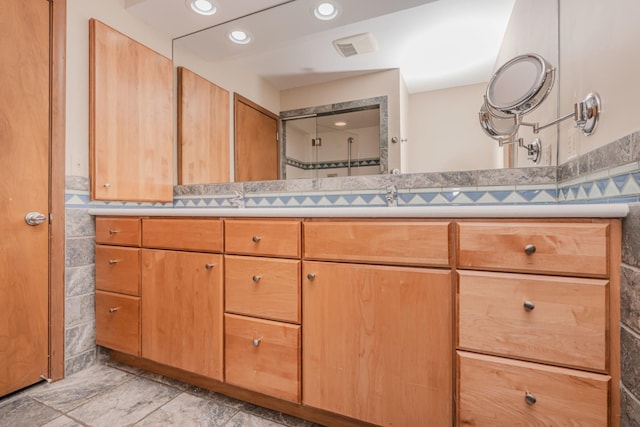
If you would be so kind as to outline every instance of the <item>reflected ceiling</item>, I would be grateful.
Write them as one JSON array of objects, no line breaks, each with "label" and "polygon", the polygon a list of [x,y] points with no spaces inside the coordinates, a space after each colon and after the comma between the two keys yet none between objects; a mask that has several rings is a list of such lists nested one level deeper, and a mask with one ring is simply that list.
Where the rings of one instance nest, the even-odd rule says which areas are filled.
[{"label": "reflected ceiling", "polygon": [[[183,0],[127,0],[128,12],[173,38],[209,27],[213,28],[176,40],[175,49],[187,48],[210,61],[234,61],[249,68],[281,90],[392,68],[399,68],[410,93],[485,82],[491,75],[515,0],[339,0],[342,12],[335,21],[320,21],[314,18],[311,11],[317,0],[295,0],[272,9],[221,25],[222,23],[283,2],[275,0],[216,0],[219,12],[212,16],[198,16],[191,12]],[[376,52],[344,58],[333,47],[332,40],[370,31],[379,45]],[[248,45],[234,45],[228,41],[226,34],[231,28],[241,28],[251,33],[255,42]]]}]

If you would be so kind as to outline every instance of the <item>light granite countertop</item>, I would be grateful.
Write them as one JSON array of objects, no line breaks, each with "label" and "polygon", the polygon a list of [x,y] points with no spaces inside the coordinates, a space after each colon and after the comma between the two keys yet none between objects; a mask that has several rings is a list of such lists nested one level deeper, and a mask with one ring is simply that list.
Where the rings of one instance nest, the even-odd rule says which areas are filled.
[{"label": "light granite countertop", "polygon": [[301,218],[324,217],[379,218],[621,218],[626,217],[629,211],[628,205],[623,203],[616,204],[517,205],[485,206],[465,206],[399,207],[357,207],[353,208],[343,207],[311,208],[128,208],[97,208],[89,209],[88,214],[98,216],[127,216],[214,217],[297,217]]}]

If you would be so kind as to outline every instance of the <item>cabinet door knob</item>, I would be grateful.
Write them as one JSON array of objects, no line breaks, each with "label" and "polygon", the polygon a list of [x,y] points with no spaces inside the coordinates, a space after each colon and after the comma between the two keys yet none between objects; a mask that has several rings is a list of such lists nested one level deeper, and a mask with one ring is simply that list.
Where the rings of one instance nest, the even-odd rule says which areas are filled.
[{"label": "cabinet door knob", "polygon": [[109,313],[114,313],[118,311],[119,309],[120,311],[120,307],[111,307],[113,308],[109,308]]},{"label": "cabinet door knob", "polygon": [[526,392],[525,395],[525,402],[529,405],[534,405],[537,401],[536,397],[531,393],[530,392]]},{"label": "cabinet door knob", "polygon": [[258,283],[260,281],[261,277],[260,275],[254,275],[253,274],[252,279],[254,283]]},{"label": "cabinet door knob", "polygon": [[119,233],[120,231],[116,229],[109,229],[109,234],[111,235]]},{"label": "cabinet door knob", "polygon": [[535,308],[535,304],[531,301],[527,301],[529,300],[525,301],[524,301],[523,305],[524,309],[528,312],[533,310]]},{"label": "cabinet door knob", "polygon": [[260,345],[261,339],[262,338],[254,338],[252,342],[254,347],[258,347]]},{"label": "cabinet door knob", "polygon": [[111,187],[111,184],[109,183],[106,183],[103,185],[105,189],[106,187],[107,189]]},{"label": "cabinet door knob", "polygon": [[261,237],[256,235],[255,234],[252,238],[252,240],[254,243],[258,243],[261,239]]},{"label": "cabinet door knob", "polygon": [[119,263],[122,260],[116,259],[109,259],[109,264],[111,265]]},{"label": "cabinet door knob", "polygon": [[308,273],[307,277],[308,279],[308,280],[312,281],[316,278],[316,274],[314,273]]},{"label": "cabinet door knob", "polygon": [[214,268],[214,264],[210,263],[206,263],[208,264],[205,264],[205,268],[207,269],[211,269]]},{"label": "cabinet door knob", "polygon": [[535,245],[531,244],[527,244],[524,249],[524,250],[527,255],[531,255],[535,253],[536,252],[536,248]]}]

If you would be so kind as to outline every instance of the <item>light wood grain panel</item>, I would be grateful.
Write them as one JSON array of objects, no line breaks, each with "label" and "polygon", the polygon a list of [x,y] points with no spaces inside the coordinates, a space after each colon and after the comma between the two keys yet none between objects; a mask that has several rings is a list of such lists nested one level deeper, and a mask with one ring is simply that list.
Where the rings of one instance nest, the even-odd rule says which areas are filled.
[{"label": "light wood grain panel", "polygon": [[228,383],[240,386],[278,398],[296,402],[300,402],[300,326],[229,314],[225,314],[225,379]]},{"label": "light wood grain panel", "polygon": [[300,260],[274,259],[225,255],[225,311],[271,319],[299,323],[300,319]]},{"label": "light wood grain panel", "polygon": [[[553,277],[516,274],[458,271],[458,346],[465,349],[594,370],[607,371],[607,306],[608,280]],[[528,311],[524,307],[525,301],[532,303],[534,308]]]},{"label": "light wood grain panel", "polygon": [[[463,352],[458,352],[459,373],[458,378],[459,426],[511,426],[520,425],[543,426],[606,426],[608,414],[608,389],[610,385],[610,377],[586,372]],[[526,404],[525,393],[531,393],[536,399],[535,404]]]},{"label": "light wood grain panel", "polygon": [[171,202],[173,198],[173,72],[172,61],[95,19],[91,19],[89,24],[90,36],[90,99],[89,126],[91,199],[106,200],[161,201]]},{"label": "light wood grain panel", "polygon": [[[464,268],[475,268],[544,273],[566,275],[606,277],[609,273],[608,246],[609,226],[607,222],[580,223],[526,222],[460,222],[458,226],[458,266]],[[529,255],[524,251],[527,245],[535,245],[535,253]]]},{"label": "light wood grain panel", "polygon": [[223,255],[142,249],[142,356],[154,361],[219,380],[223,379]]},{"label": "light wood grain panel", "polygon": [[301,227],[299,220],[273,220],[261,219],[253,220],[245,219],[231,220],[227,219],[225,223],[225,253],[295,258],[300,257],[301,245],[300,231]]},{"label": "light wood grain panel", "polygon": [[146,218],[142,220],[142,241],[144,247],[214,252],[222,252],[223,248],[223,225],[222,220],[209,218]]},{"label": "light wood grain panel", "polygon": [[242,96],[234,94],[234,138],[235,182],[275,180],[279,179],[279,161],[278,116]]},{"label": "light wood grain panel", "polygon": [[409,265],[424,265],[445,266],[450,264],[449,236],[450,232],[450,222],[372,221],[348,220],[350,221],[306,221],[303,226],[304,242],[304,259],[311,259]]},{"label": "light wood grain panel", "polygon": [[[620,384],[621,376],[621,359],[622,355],[620,339],[620,328],[616,326],[621,323],[621,284],[622,240],[622,220],[618,219],[610,220],[610,258],[611,270],[609,280],[610,284],[609,289],[608,301],[609,307],[609,325],[607,349],[608,367],[612,385]],[[613,385],[610,389],[610,426],[616,426],[620,424],[621,416],[621,388]]]},{"label": "light wood grain panel", "polygon": [[131,296],[96,290],[96,297],[95,307],[96,315],[96,344],[112,349],[135,355],[140,355],[140,298]]},{"label": "light wood grain panel", "polygon": [[48,2],[36,1],[5,0],[0,8],[0,49],[2,56],[0,63],[0,172],[0,270],[0,396],[7,394],[40,381],[41,375],[49,376],[49,289],[50,225],[48,221],[33,227],[25,224],[25,214],[36,211],[48,216],[50,205],[50,122],[51,118],[50,57],[50,10]]},{"label": "light wood grain panel", "polygon": [[141,222],[140,218],[104,217],[96,217],[96,243],[100,244],[132,246],[140,246],[141,238]]},{"label": "light wood grain panel", "polygon": [[102,245],[97,245],[95,254],[96,288],[100,290],[121,293],[138,296],[140,295],[140,249],[134,248],[119,247]]},{"label": "light wood grain panel", "polygon": [[229,92],[184,67],[178,67],[178,183],[184,185],[191,184],[228,182],[230,178],[230,117]]},{"label": "light wood grain panel", "polygon": [[[303,261],[303,404],[330,411],[379,425],[394,426],[452,426],[453,395],[452,279],[450,271],[400,267],[387,267]],[[312,281],[308,274],[315,275]]]},{"label": "light wood grain panel", "polygon": [[64,359],[65,329],[64,325],[65,285],[64,273],[65,267],[65,190],[66,96],[66,18],[67,4],[66,0],[57,0],[50,3],[52,29],[51,34],[51,151],[50,167],[51,181],[50,211],[55,219],[50,226],[50,320],[49,345],[50,349],[49,366],[49,377],[54,381],[64,378]]}]

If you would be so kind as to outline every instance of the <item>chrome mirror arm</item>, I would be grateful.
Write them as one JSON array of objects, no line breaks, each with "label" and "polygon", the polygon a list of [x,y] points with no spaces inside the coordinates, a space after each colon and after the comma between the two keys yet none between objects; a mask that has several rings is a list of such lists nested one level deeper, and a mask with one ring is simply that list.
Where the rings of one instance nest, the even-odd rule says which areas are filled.
[{"label": "chrome mirror arm", "polygon": [[554,125],[571,118],[574,118],[577,127],[581,129],[584,135],[591,135],[595,130],[599,118],[601,107],[601,103],[599,95],[593,92],[588,94],[586,98],[581,102],[574,104],[574,112],[561,117],[544,125],[540,125],[539,123],[532,123],[522,122],[518,120],[518,124],[531,127],[533,128],[533,133],[536,134],[540,131]]}]

